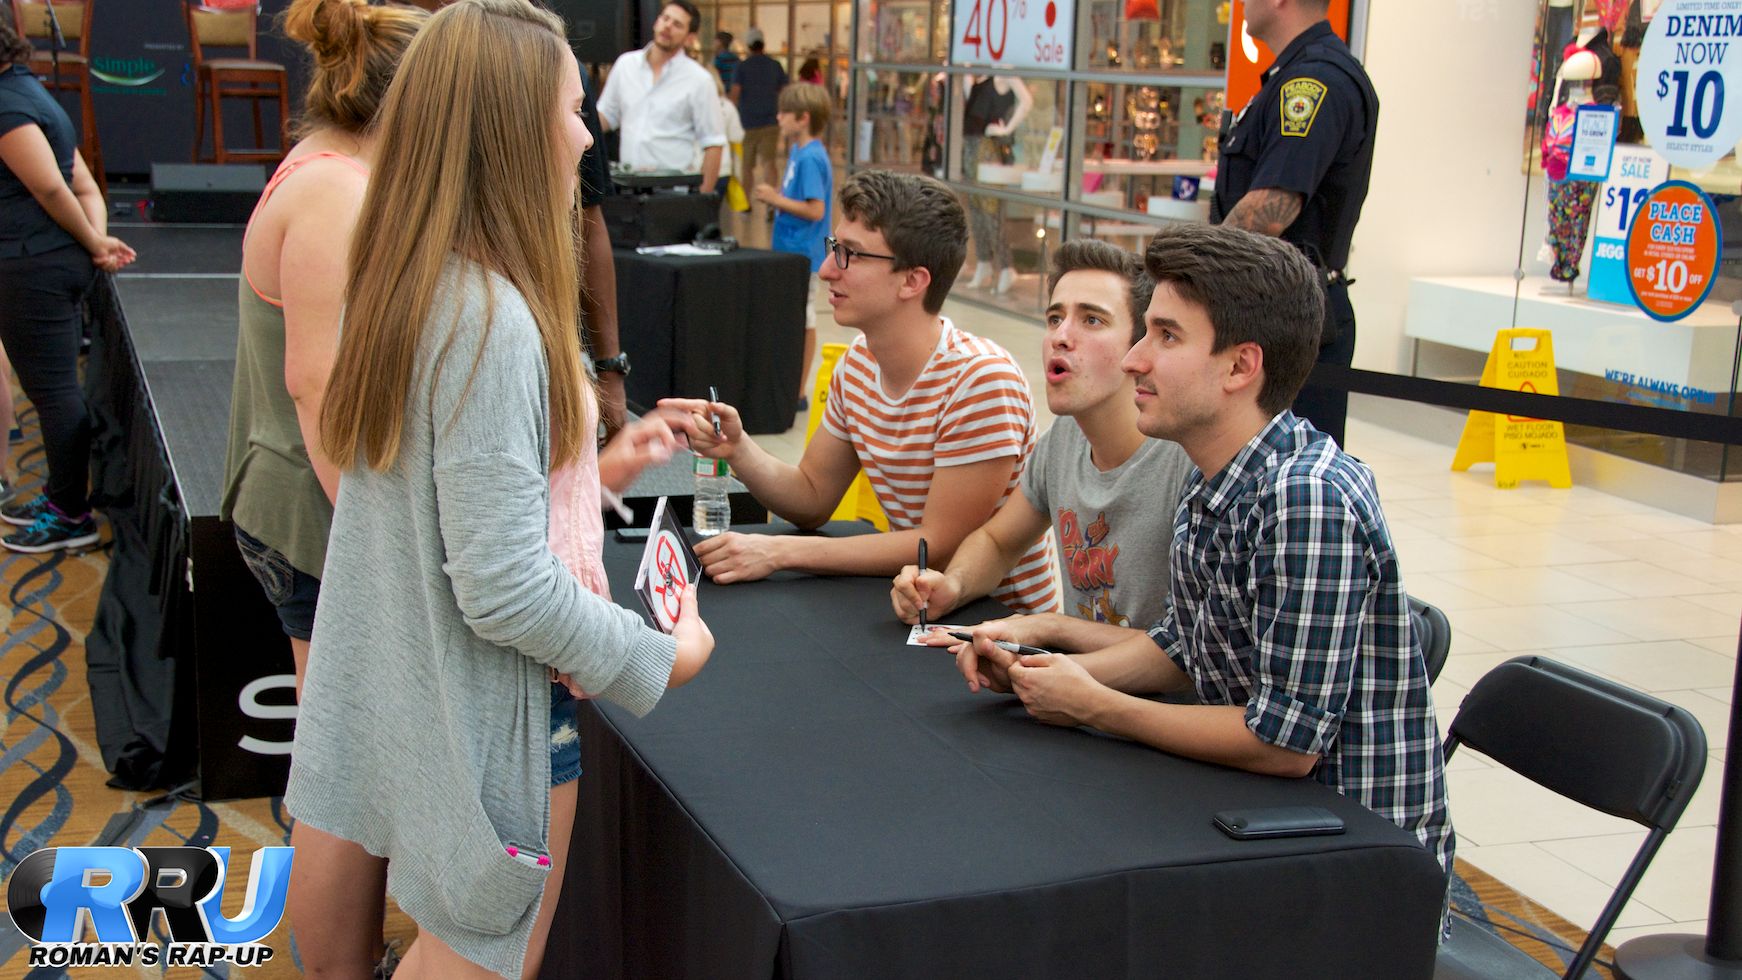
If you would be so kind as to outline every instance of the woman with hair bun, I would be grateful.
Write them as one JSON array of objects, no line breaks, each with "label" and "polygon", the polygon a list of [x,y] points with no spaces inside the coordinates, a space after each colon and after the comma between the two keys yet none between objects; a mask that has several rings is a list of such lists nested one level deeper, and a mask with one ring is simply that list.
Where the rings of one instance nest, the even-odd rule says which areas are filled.
[{"label": "woman with hair bun", "polygon": [[[396,4],[372,5],[365,0],[294,0],[279,18],[282,32],[305,47],[313,62],[294,145],[265,188],[246,228],[238,293],[238,337],[221,516],[234,522],[239,550],[276,612],[293,651],[297,692],[300,696],[338,482],[337,470],[319,448],[319,417],[337,343],[351,237],[376,154],[375,118],[403,54],[429,15],[424,9]],[[324,911],[323,941],[299,948],[306,974],[366,976],[381,955],[386,863],[355,846],[337,853],[318,871],[346,884],[334,906]]]}]

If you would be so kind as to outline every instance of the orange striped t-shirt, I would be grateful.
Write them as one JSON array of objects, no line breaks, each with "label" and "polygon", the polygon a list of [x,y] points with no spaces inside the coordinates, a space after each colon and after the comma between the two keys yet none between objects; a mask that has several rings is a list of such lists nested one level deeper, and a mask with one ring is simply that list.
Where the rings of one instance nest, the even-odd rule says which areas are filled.
[{"label": "orange striped t-shirt", "polygon": [[[884,393],[878,365],[861,334],[838,362],[830,381],[823,428],[851,445],[893,529],[919,527],[935,469],[1013,456],[1018,457],[1001,500],[1015,491],[1036,443],[1034,408],[1026,381],[1015,359],[999,345],[960,330],[944,317],[938,346],[908,391],[893,398]],[[1014,610],[1026,613],[1055,611],[1059,608],[1050,538],[1045,537],[1016,564],[992,595]]]}]

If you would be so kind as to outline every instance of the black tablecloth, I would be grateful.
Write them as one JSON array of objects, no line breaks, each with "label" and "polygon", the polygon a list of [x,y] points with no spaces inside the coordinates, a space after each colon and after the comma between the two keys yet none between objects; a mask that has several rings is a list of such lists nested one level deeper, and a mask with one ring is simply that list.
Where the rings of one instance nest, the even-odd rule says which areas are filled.
[{"label": "black tablecloth", "polygon": [[804,311],[810,280],[808,261],[802,256],[752,249],[705,257],[647,256],[621,249],[614,251],[618,297],[620,344],[631,356],[632,370],[625,386],[629,400],[645,408],[667,396],[706,397],[710,384],[718,389],[721,399],[737,407],[751,434],[786,432],[794,423],[803,349]]},{"label": "black tablecloth", "polygon": [[[891,617],[884,579],[782,576],[764,583],[702,587],[699,605],[719,644],[707,670],[640,721],[601,701],[583,707],[584,769],[569,872],[545,964],[548,977],[1243,977],[1299,976],[1430,977],[1444,879],[1431,855],[1397,827],[1316,783],[1259,776],[1191,762],[1111,737],[1036,724],[1011,697],[969,693],[945,653],[905,646],[906,629]],[[1235,843],[1212,828],[1211,814],[1221,809],[1299,803],[1325,806],[1347,822],[1343,836]],[[615,594],[625,602],[639,549],[609,541],[605,556]],[[983,602],[950,618],[969,623],[999,608]]]}]

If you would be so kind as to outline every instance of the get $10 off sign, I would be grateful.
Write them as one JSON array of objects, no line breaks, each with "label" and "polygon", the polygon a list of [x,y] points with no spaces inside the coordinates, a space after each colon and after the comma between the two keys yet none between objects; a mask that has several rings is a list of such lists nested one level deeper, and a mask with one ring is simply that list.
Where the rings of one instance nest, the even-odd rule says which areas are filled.
[{"label": "get $10 off sign", "polygon": [[1640,120],[1653,150],[1671,163],[1695,171],[1707,170],[1735,147],[1742,134],[1742,104],[1736,91],[1742,81],[1742,0],[1666,0],[1652,19],[1639,58],[1636,75]]}]

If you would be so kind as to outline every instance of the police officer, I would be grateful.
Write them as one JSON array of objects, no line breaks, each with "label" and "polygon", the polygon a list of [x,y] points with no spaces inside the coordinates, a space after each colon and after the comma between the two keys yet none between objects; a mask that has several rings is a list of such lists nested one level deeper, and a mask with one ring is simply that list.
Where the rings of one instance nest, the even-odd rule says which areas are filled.
[{"label": "police officer", "polygon": [[[1247,31],[1279,54],[1263,76],[1262,89],[1238,114],[1224,113],[1212,220],[1283,239],[1297,246],[1326,273],[1327,311],[1318,362],[1350,365],[1355,348],[1355,323],[1345,272],[1351,240],[1369,184],[1379,103],[1366,72],[1325,20],[1328,0],[1246,0]],[[1343,445],[1348,392],[1307,383],[1292,409]]]}]

